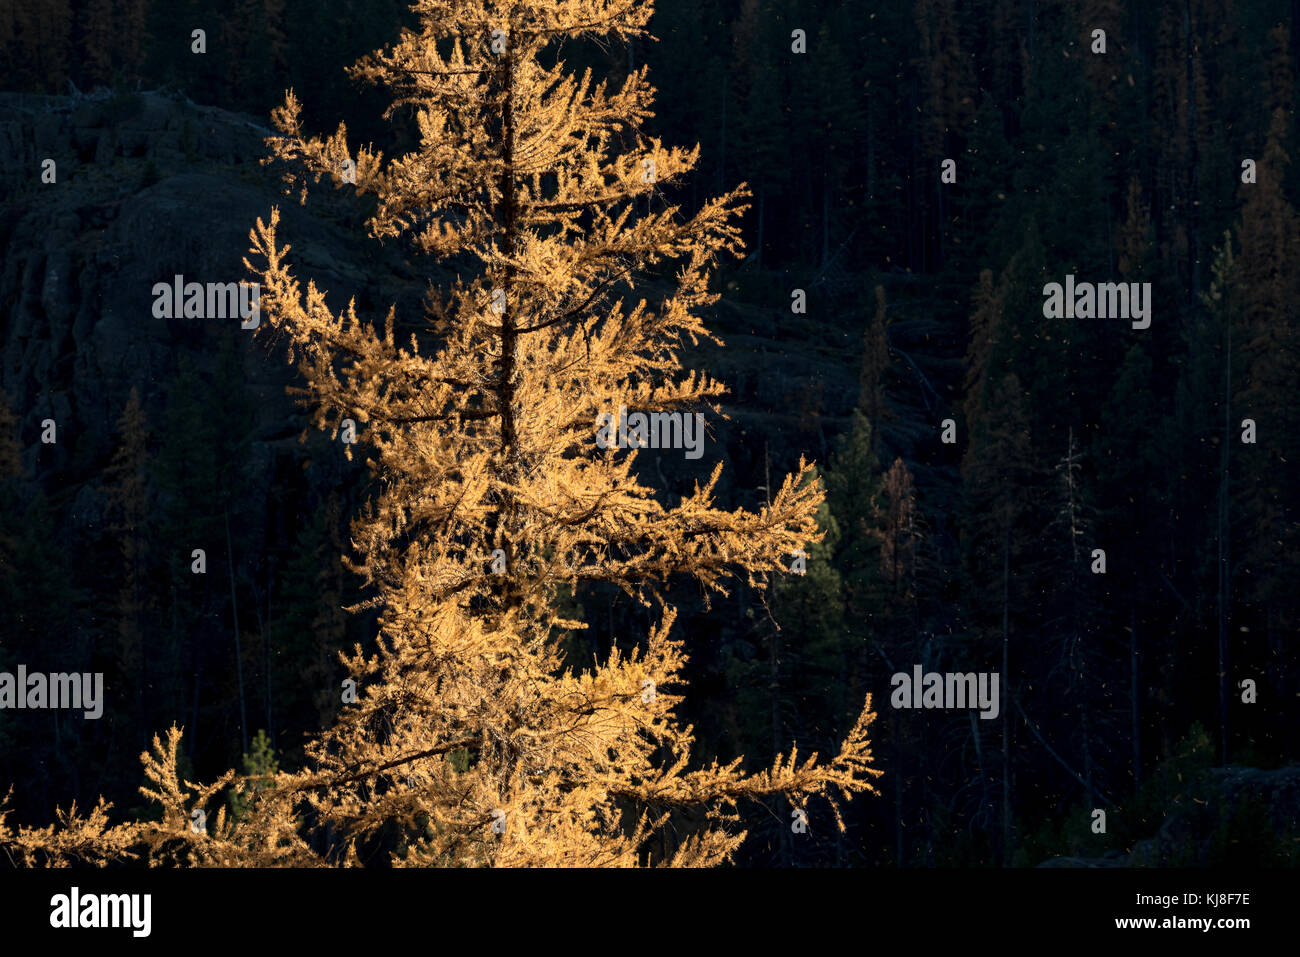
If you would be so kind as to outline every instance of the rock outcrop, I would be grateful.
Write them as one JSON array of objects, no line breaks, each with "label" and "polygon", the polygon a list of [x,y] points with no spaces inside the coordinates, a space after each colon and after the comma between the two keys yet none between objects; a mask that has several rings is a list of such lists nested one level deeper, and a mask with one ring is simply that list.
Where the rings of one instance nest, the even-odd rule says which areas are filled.
[{"label": "rock outcrop", "polygon": [[[286,390],[295,372],[235,320],[155,317],[153,286],[180,274],[188,281],[233,283],[247,276],[242,264],[250,228],[275,205],[282,207],[282,234],[294,247],[294,268],[329,291],[331,306],[341,307],[349,296],[381,314],[394,299],[413,313],[423,289],[394,247],[358,242],[358,230],[338,200],[299,206],[296,196],[285,196],[273,172],[259,164],[269,132],[248,117],[194,104],[182,97],[155,92],[121,96],[49,97],[0,94],[0,153],[11,159],[0,166],[0,251],[0,384],[20,422],[26,474],[43,474],[61,488],[75,489],[72,526],[94,524],[100,508],[92,476],[111,455],[115,425],[132,387],[139,388],[149,420],[156,422],[167,400],[166,386],[184,356],[201,375],[210,373],[223,339],[233,339],[242,358],[245,387],[256,408],[248,488],[265,490],[278,450],[291,450],[303,423]],[[39,444],[40,422],[55,420],[59,441],[50,447]],[[53,160],[54,183],[41,181],[46,159]]]},{"label": "rock outcrop", "polygon": [[1300,767],[1292,766],[1269,770],[1231,765],[1206,769],[1191,779],[1154,836],[1138,841],[1128,854],[1113,851],[1099,858],[1055,857],[1039,865],[1043,867],[1152,867],[1279,866],[1300,858]]}]

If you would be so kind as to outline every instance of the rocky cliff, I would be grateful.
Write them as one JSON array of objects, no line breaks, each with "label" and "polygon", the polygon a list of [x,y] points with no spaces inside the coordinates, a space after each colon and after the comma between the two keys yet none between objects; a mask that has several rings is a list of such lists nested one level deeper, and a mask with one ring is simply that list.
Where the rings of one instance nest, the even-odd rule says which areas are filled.
[{"label": "rocky cliff", "polygon": [[[248,116],[196,105],[180,94],[150,93],[64,97],[0,94],[0,154],[10,158],[0,171],[0,250],[0,383],[21,422],[26,469],[77,489],[71,521],[93,524],[101,507],[91,477],[111,453],[115,424],[132,386],[139,387],[146,411],[154,422],[167,400],[166,384],[184,356],[208,374],[223,338],[233,339],[242,357],[244,387],[257,407],[248,488],[267,488],[275,456],[290,449],[303,424],[285,390],[294,372],[234,320],[156,318],[152,286],[181,274],[189,282],[239,281],[250,227],[278,203],[298,275],[316,280],[337,308],[355,294],[360,313],[379,314],[396,300],[399,317],[418,317],[423,284],[440,275],[423,262],[413,267],[394,245],[382,246],[365,238],[359,213],[342,200],[313,198],[306,208],[284,193],[275,174],[260,164],[270,131]],[[810,339],[781,310],[745,308],[724,301],[716,320],[727,348],[706,347],[688,361],[705,366],[731,386],[730,422],[710,421],[714,446],[704,463],[724,457],[731,481],[744,490],[762,483],[765,451],[776,470],[804,451],[821,460],[829,449],[827,430],[841,423],[855,402],[859,339],[845,330]],[[56,420],[59,439],[52,447],[38,441],[44,419]],[[656,467],[691,475],[709,470],[672,459]],[[783,360],[774,366],[768,352],[780,348]]]}]

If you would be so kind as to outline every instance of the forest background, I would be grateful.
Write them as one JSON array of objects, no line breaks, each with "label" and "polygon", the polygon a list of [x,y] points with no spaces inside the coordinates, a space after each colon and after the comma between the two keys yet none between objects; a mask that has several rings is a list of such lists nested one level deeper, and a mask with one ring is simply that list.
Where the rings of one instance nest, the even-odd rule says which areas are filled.
[{"label": "forest background", "polygon": [[[1130,6],[1099,0],[869,3],[660,0],[651,28],[659,42],[565,51],[572,62],[615,75],[646,63],[659,94],[650,133],[702,151],[692,180],[670,197],[688,209],[744,180],[755,194],[744,224],[748,258],[722,268],[712,326],[727,347],[702,346],[688,361],[731,387],[699,463],[669,452],[642,458],[655,481],[680,494],[724,461],[723,507],[762,505],[770,479],[813,457],[830,493],[804,576],[782,579],[764,601],[744,587],[708,608],[689,582],[671,593],[691,658],[685,712],[705,753],[763,762],[793,739],[803,752],[831,748],[873,691],[882,794],[846,808],[847,831],[790,832],[786,807],[752,819],[741,862],[756,865],[1031,865],[1060,856],[1118,863],[1296,863],[1296,761],[1300,520],[1295,303],[1300,299],[1294,107],[1300,28],[1297,4],[1195,0]],[[349,515],[367,496],[364,469],[308,424],[283,391],[291,373],[239,330],[151,317],[147,292],[158,279],[235,280],[249,225],[281,196],[258,129],[291,86],[302,96],[305,128],[325,132],[345,118],[352,138],[393,153],[407,147],[377,117],[385,104],[342,72],[411,21],[401,0],[86,0],[18,0],[0,12],[0,386],[0,668],[103,671],[117,703],[105,719],[0,714],[0,788],[15,782],[19,820],[45,823],[58,805],[101,795],[142,816],[137,755],[172,720],[187,726],[185,759],[196,777],[300,763],[304,734],[329,723],[340,705],[338,650],[374,640],[374,617],[339,610],[362,597],[340,563]],[[341,198],[292,212],[310,275],[366,308],[418,304],[424,284],[447,279],[361,237],[363,211]],[[919,664],[927,671],[1000,671],[1012,705],[997,718],[889,707],[890,675]],[[1080,280],[1152,283],[1153,324],[1043,318],[1041,287],[1072,273]],[[612,635],[644,631],[647,612],[609,587],[575,594],[574,662],[607,653]],[[198,582],[179,543],[204,542],[210,568]],[[60,188],[39,182],[41,158],[58,155]],[[209,52],[191,54],[190,30],[202,26]],[[56,445],[39,441],[47,417],[60,422]],[[1093,832],[1095,808],[1108,810],[1107,834]]]}]

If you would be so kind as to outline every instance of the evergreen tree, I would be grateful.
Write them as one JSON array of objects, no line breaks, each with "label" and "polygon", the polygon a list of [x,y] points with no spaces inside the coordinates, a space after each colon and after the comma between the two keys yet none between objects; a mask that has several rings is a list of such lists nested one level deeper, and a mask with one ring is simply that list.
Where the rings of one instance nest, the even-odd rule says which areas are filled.
[{"label": "evergreen tree", "polygon": [[[344,673],[336,658],[345,645],[346,627],[344,570],[340,556],[343,550],[341,507],[338,493],[331,493],[299,527],[292,551],[279,572],[274,594],[273,614],[266,635],[271,647],[270,685],[280,719],[277,725],[318,731],[328,726],[339,710],[339,685]],[[296,741],[287,746],[297,753]]]},{"label": "evergreen tree", "polygon": [[877,617],[884,611],[880,574],[880,530],[883,510],[880,467],[873,448],[871,423],[860,410],[855,410],[840,449],[834,458],[827,484],[831,511],[841,526],[836,558],[844,582],[846,615],[850,621],[862,624],[868,633],[874,632]]},{"label": "evergreen tree", "polygon": [[1020,630],[1017,609],[1023,606],[1020,579],[1012,574],[1029,552],[1028,530],[1033,524],[1035,514],[1033,485],[1034,461],[1021,384],[1013,373],[987,385],[971,427],[971,438],[962,466],[967,501],[964,533],[965,561],[972,615],[984,637],[975,653],[984,660],[994,656],[1000,661],[1001,777],[1001,858],[1005,866],[1012,860],[1012,702],[1016,685],[1011,669],[1013,661],[1020,668],[1021,660],[1012,658],[1012,635]]},{"label": "evergreen tree", "polygon": [[161,655],[158,648],[151,647],[153,634],[147,602],[150,553],[146,524],[151,512],[149,482],[148,428],[137,389],[132,387],[118,424],[118,444],[105,475],[107,503],[113,518],[107,529],[116,540],[121,563],[118,603],[118,659],[122,686],[134,689],[138,725],[147,727],[148,716],[145,710],[145,695],[153,686],[151,671],[161,662],[166,669],[179,663]]},{"label": "evergreen tree", "polygon": [[1241,465],[1236,474],[1251,530],[1243,539],[1243,584],[1257,601],[1267,602],[1293,592],[1287,574],[1278,574],[1293,562],[1300,543],[1300,516],[1289,503],[1300,475],[1284,439],[1300,424],[1292,399],[1300,389],[1300,336],[1288,317],[1300,295],[1300,218],[1282,193],[1288,158],[1283,146],[1289,127],[1289,116],[1280,109],[1275,113],[1256,182],[1242,187],[1245,197],[1239,229],[1241,250],[1232,281],[1241,304],[1240,327],[1234,336],[1236,374],[1233,383],[1233,409],[1256,422],[1261,437],[1252,445],[1234,442],[1240,449]]},{"label": "evergreen tree", "polygon": [[13,7],[13,46],[21,54],[11,63],[22,88],[54,93],[65,93],[70,61],[71,13],[69,0],[15,0]]}]

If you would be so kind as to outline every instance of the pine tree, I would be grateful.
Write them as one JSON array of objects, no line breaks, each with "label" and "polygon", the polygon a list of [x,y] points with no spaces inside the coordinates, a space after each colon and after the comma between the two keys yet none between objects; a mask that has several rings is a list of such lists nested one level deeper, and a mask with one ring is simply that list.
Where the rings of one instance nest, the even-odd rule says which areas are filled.
[{"label": "pine tree", "polygon": [[[1300,291],[1300,217],[1285,193],[1286,171],[1290,161],[1284,146],[1291,134],[1290,114],[1280,105],[1274,112],[1256,183],[1240,187],[1245,197],[1239,226],[1240,254],[1221,291],[1230,303],[1213,302],[1214,314],[1223,316],[1225,304],[1238,307],[1230,340],[1231,415],[1224,437],[1224,450],[1231,449],[1232,560],[1227,569],[1233,589],[1247,605],[1230,633],[1239,643],[1238,668],[1262,668],[1272,683],[1289,657],[1287,637],[1300,619],[1300,605],[1292,583],[1300,570],[1300,514],[1295,495],[1300,473],[1288,439],[1300,428],[1294,397],[1300,389],[1300,338],[1292,316]],[[1251,419],[1257,432],[1254,443],[1242,443],[1242,422]],[[1277,740],[1272,729],[1261,728],[1260,737]]]},{"label": "pine tree", "polygon": [[1129,349],[1112,393],[1103,408],[1102,420],[1109,424],[1094,440],[1100,508],[1096,546],[1103,547],[1109,556],[1122,555],[1132,572],[1111,585],[1109,574],[1100,586],[1107,591],[1106,605],[1122,609],[1128,635],[1128,659],[1129,731],[1134,790],[1142,783],[1142,761],[1141,707],[1151,683],[1141,680],[1146,628],[1138,609],[1143,606],[1141,581],[1166,574],[1156,540],[1159,516],[1168,511],[1167,491],[1161,479],[1161,462],[1178,461],[1174,423],[1160,418],[1152,387],[1153,364],[1144,342],[1140,340]]},{"label": "pine tree", "polygon": [[267,638],[271,646],[272,672],[268,679],[282,727],[326,728],[339,709],[338,683],[342,676],[336,656],[345,645],[347,616],[343,609],[344,570],[340,562],[343,526],[338,493],[332,493],[300,527],[292,551],[280,569],[274,589],[274,602]]},{"label": "pine tree", "polygon": [[1116,242],[1117,250],[1119,254],[1118,267],[1120,273],[1128,282],[1138,282],[1149,274],[1152,247],[1151,234],[1151,222],[1148,210],[1143,202],[1140,182],[1136,176],[1131,176],[1128,182],[1126,200],[1126,219],[1119,231]]},{"label": "pine tree", "polygon": [[768,194],[783,195],[790,179],[788,157],[784,151],[791,139],[786,112],[772,110],[773,103],[783,101],[785,78],[771,55],[783,44],[779,21],[768,3],[761,4],[756,0],[743,0],[733,27],[733,56],[728,73],[736,110],[732,131],[732,143],[749,160],[755,177],[756,214],[754,260],[761,267],[767,242]]},{"label": "pine tree", "polygon": [[[922,633],[918,589],[918,555],[922,542],[922,519],[917,506],[915,487],[911,473],[901,458],[896,458],[883,480],[880,492],[882,505],[877,520],[880,528],[873,530],[879,541],[879,568],[875,572],[880,584],[882,614],[879,619],[881,638],[875,647],[892,671],[905,671],[910,664],[920,663],[926,671],[931,670],[946,649]],[[906,774],[909,767],[922,772],[925,763],[917,757],[933,752],[931,723],[907,723],[895,721],[891,730],[892,764],[894,797],[895,863],[904,866],[916,841],[920,838],[919,829],[909,834],[907,809],[909,792],[920,792],[919,804],[926,821],[931,820],[933,778],[923,773]]]},{"label": "pine tree", "polygon": [[1027,413],[1024,408],[1023,390],[1015,374],[1009,374],[987,384],[971,426],[972,439],[962,463],[968,511],[964,541],[971,596],[989,597],[973,602],[976,620],[982,620],[984,634],[996,638],[1000,653],[1002,745],[1001,857],[1005,866],[1012,859],[1012,809],[1011,736],[1013,727],[1011,707],[1013,688],[1011,640],[1017,624],[1015,612],[1019,596],[1011,573],[1026,550],[1025,527],[1033,516],[1032,474],[1034,468]]},{"label": "pine tree", "polygon": [[127,77],[131,79],[141,78],[147,48],[151,39],[147,34],[150,0],[120,0],[119,11],[120,35],[118,39],[118,45]]},{"label": "pine tree", "polygon": [[875,620],[884,613],[883,601],[885,593],[880,574],[880,532],[883,512],[880,465],[874,451],[873,426],[860,409],[854,409],[850,427],[834,459],[827,483],[831,509],[842,529],[837,550],[837,563],[844,581],[846,610],[849,620],[874,626]]},{"label": "pine tree", "polygon": [[1295,518],[1286,514],[1289,493],[1300,474],[1293,466],[1285,444],[1272,437],[1292,434],[1297,423],[1293,398],[1300,386],[1300,338],[1288,317],[1300,295],[1300,217],[1287,200],[1282,186],[1289,159],[1283,147],[1289,131],[1289,116],[1280,109],[1275,112],[1256,183],[1242,187],[1245,197],[1239,229],[1241,251],[1232,280],[1242,308],[1239,330],[1234,334],[1237,374],[1234,383],[1234,408],[1266,428],[1265,438],[1252,447],[1243,447],[1242,489],[1253,527],[1243,559],[1248,562],[1247,577],[1264,579],[1251,589],[1264,598],[1272,587],[1291,591],[1286,577],[1276,575],[1277,565],[1295,553],[1280,547],[1295,534]]},{"label": "pine tree", "polygon": [[[824,536],[790,559],[793,574],[774,582],[765,613],[755,613],[752,641],[740,642],[728,667],[727,684],[736,688],[736,740],[746,747],[779,747],[787,735],[815,748],[835,746],[841,727],[857,718],[858,689],[864,686],[852,657],[853,638],[849,633],[844,614],[842,582],[834,556],[840,536],[839,526],[827,502],[823,502],[817,512],[817,528]],[[822,861],[831,846],[825,838],[835,837],[834,852],[839,855],[841,834],[812,832],[812,841],[793,840],[787,819],[773,814],[750,835],[756,850],[765,845],[780,852],[777,860],[788,866]],[[821,481],[815,471],[807,481]]]},{"label": "pine tree", "polygon": [[[89,643],[78,627],[78,612],[88,604],[86,594],[68,563],[67,551],[58,545],[57,514],[39,483],[32,483],[23,464],[18,420],[0,390],[0,572],[0,671],[12,672],[19,663],[38,670],[41,662],[88,661]],[[65,724],[0,720],[0,780],[31,782],[20,798],[26,811],[43,813],[78,784],[80,771],[92,758],[88,755],[103,744],[90,732],[71,736]]]},{"label": "pine tree", "polygon": [[112,79],[114,42],[114,19],[113,0],[89,0],[83,13],[85,25],[80,41],[82,53],[82,78],[91,83],[107,85]]},{"label": "pine tree", "polygon": [[145,525],[150,511],[148,479],[148,428],[137,389],[133,387],[118,423],[119,443],[106,473],[106,498],[113,517],[108,531],[116,538],[122,563],[118,601],[119,660],[123,675],[135,692],[138,718],[144,727],[145,689],[154,687],[150,677],[150,664],[164,657],[146,647],[146,606],[148,547]]},{"label": "pine tree", "polygon": [[[925,119],[920,121],[920,138],[923,152],[914,158],[936,173],[922,180],[921,201],[925,210],[922,228],[928,233],[932,230],[943,234],[951,217],[951,189],[940,184],[937,174],[939,162],[946,158],[955,158],[962,149],[977,107],[977,88],[971,56],[963,52],[955,4],[950,0],[916,0],[915,19],[919,43],[917,68],[928,91],[924,107]],[[922,252],[922,263],[927,265],[931,243],[927,240]],[[947,248],[942,248],[941,255],[947,256]]]},{"label": "pine tree", "polygon": [[934,160],[945,153],[965,131],[977,108],[974,96],[976,86],[971,57],[962,52],[955,5],[951,0],[918,0],[915,6],[915,16],[920,48],[919,64],[928,86],[927,109],[928,121],[923,128],[923,140],[929,159]]},{"label": "pine tree", "polygon": [[23,89],[58,93],[65,93],[69,62],[71,16],[69,0],[18,0],[13,5],[13,32],[15,51],[21,55],[15,58],[14,67],[19,86]]},{"label": "pine tree", "polygon": [[864,333],[863,355],[859,376],[859,392],[858,409],[872,426],[870,433],[871,452],[878,456],[880,449],[880,433],[882,424],[891,416],[885,398],[885,379],[890,363],[886,299],[884,287],[877,284],[874,291],[876,304],[874,316]]},{"label": "pine tree", "polygon": [[886,579],[891,583],[895,596],[904,595],[908,604],[915,600],[915,586],[913,577],[916,567],[917,548],[920,536],[920,518],[917,512],[915,489],[911,473],[900,458],[895,460],[884,480],[883,492],[886,503],[884,531],[881,546],[881,567]]},{"label": "pine tree", "polygon": [[1095,604],[1093,583],[1095,579],[1088,569],[1090,548],[1095,522],[1076,436],[1070,428],[1065,453],[1056,465],[1051,501],[1052,515],[1047,527],[1049,569],[1058,591],[1046,605],[1058,613],[1049,617],[1043,643],[1052,660],[1045,688],[1058,717],[1067,716],[1071,738],[1079,743],[1077,771],[1058,758],[1085,788],[1087,808],[1097,807],[1096,794],[1102,788],[1098,778],[1099,739],[1112,709],[1109,705],[1111,682],[1105,672],[1108,659],[1094,631]]},{"label": "pine tree", "polygon": [[[18,514],[20,500],[18,481],[22,473],[21,451],[18,440],[19,430],[18,420],[9,407],[4,391],[0,389],[0,566],[6,570],[19,568],[18,563],[21,552],[21,527]],[[6,635],[11,635],[18,618],[12,611],[21,599],[23,590],[19,576],[15,574],[0,575],[0,627],[4,627]],[[15,753],[13,749],[14,738],[8,721],[0,725],[0,753],[6,757]],[[0,668],[15,663],[9,660],[11,652],[0,645]],[[6,759],[0,766],[0,770],[9,771]]]}]

